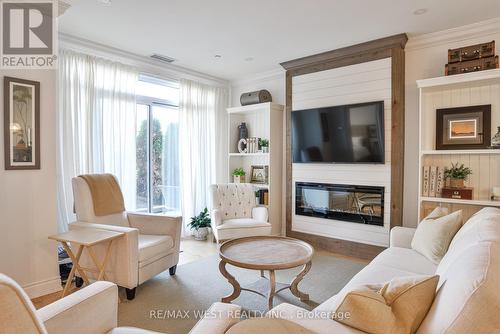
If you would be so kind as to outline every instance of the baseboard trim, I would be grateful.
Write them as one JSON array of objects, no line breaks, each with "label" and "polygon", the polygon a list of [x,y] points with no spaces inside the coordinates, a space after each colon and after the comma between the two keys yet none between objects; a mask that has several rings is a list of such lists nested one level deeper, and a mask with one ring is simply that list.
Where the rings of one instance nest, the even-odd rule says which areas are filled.
[{"label": "baseboard trim", "polygon": [[287,236],[305,241],[311,244],[313,247],[344,255],[368,260],[372,260],[374,258],[384,250],[387,248],[378,246],[339,239],[292,231],[287,231]]},{"label": "baseboard trim", "polygon": [[61,281],[59,275],[51,278],[41,281],[28,284],[23,286],[23,288],[28,295],[31,299],[39,297],[56,292],[61,291],[62,289]]}]

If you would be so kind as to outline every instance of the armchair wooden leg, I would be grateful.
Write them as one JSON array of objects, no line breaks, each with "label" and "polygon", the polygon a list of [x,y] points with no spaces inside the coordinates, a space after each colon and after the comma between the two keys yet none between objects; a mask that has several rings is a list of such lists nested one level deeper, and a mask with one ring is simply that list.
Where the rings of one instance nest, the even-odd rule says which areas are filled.
[{"label": "armchair wooden leg", "polygon": [[126,295],[128,300],[133,300],[135,298],[136,288],[130,289],[126,288]]},{"label": "armchair wooden leg", "polygon": [[84,281],[81,277],[75,276],[75,283],[76,287],[80,288],[84,283]]},{"label": "armchair wooden leg", "polygon": [[169,272],[171,276],[175,275],[176,271],[176,269],[177,265],[175,265],[169,268]]}]

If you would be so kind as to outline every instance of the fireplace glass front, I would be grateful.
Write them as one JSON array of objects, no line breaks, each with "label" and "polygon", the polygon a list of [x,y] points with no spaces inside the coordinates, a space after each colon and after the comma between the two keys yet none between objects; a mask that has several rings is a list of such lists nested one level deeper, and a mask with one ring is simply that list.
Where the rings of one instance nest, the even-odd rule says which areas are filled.
[{"label": "fireplace glass front", "polygon": [[310,216],[314,217],[380,226],[384,226],[384,187],[328,184],[295,182],[296,200],[295,211],[296,215]]}]

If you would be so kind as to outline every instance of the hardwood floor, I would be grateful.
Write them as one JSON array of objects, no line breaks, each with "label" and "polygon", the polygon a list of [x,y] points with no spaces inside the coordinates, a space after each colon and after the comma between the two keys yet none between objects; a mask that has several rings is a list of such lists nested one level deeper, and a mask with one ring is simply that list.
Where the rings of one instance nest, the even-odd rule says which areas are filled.
[{"label": "hardwood floor", "polygon": [[[191,238],[183,238],[181,242],[181,251],[179,259],[179,265],[185,264],[199,260],[212,255],[217,254],[217,244],[212,241],[212,236],[209,236],[208,241],[197,241]],[[61,291],[33,299],[31,300],[37,309],[38,309],[51,303],[61,298]],[[328,255],[346,259],[365,264],[369,263],[369,261],[364,259],[342,255],[325,251],[327,250],[315,249],[316,254]],[[69,294],[79,290],[79,288],[74,287]]]}]

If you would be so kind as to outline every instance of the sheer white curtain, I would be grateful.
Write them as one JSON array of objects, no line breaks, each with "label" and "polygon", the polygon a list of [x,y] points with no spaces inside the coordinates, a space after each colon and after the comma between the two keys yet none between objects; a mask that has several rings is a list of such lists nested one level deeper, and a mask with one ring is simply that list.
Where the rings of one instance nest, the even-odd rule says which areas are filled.
[{"label": "sheer white curtain", "polygon": [[188,80],[180,80],[180,136],[182,212],[186,232],[188,231],[186,225],[190,220],[190,218],[208,206],[210,202],[209,186],[221,179],[225,172],[225,163],[221,163],[221,159],[225,160],[227,153],[225,149],[227,138],[224,134],[227,127],[226,118],[226,109],[228,102],[228,89],[204,85]]},{"label": "sheer white curtain", "polygon": [[71,178],[78,175],[88,173],[112,173],[117,177],[124,194],[126,207],[132,211],[135,207],[136,185],[135,181],[136,165],[135,133],[136,125],[136,114],[135,91],[138,78],[138,73],[134,68],[115,62],[67,50],[60,50],[59,57],[57,131],[58,149],[57,161],[58,185],[58,222],[60,231],[67,230],[67,224],[75,219],[73,212],[73,200]]}]

